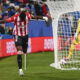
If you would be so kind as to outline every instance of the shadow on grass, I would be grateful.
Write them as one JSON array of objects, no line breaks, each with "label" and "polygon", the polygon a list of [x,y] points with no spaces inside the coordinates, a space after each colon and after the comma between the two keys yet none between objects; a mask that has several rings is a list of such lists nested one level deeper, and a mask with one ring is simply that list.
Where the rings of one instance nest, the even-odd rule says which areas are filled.
[{"label": "shadow on grass", "polygon": [[67,79],[65,76],[61,76],[50,73],[30,73],[26,74],[22,77],[19,78],[19,80],[79,80],[75,78],[71,78],[67,77]]}]

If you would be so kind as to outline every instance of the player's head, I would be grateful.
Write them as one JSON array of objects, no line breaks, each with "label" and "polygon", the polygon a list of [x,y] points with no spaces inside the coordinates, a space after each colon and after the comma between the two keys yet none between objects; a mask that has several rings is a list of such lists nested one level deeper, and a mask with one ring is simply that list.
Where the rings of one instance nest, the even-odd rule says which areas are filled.
[{"label": "player's head", "polygon": [[25,21],[26,17],[25,9],[25,5],[21,5],[20,8],[20,19],[23,21]]},{"label": "player's head", "polygon": [[22,4],[19,6],[20,10],[21,11],[25,11],[26,5],[24,4]]},{"label": "player's head", "polygon": [[26,17],[26,15],[24,11],[21,12],[19,18],[20,16],[21,21],[25,21]]}]

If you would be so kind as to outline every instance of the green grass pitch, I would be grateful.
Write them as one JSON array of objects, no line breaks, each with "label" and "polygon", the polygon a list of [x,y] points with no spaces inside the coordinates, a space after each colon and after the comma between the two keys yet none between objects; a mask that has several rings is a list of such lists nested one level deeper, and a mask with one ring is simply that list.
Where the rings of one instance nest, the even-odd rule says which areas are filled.
[{"label": "green grass pitch", "polygon": [[[13,56],[1,59],[0,60],[0,80],[80,80],[80,71],[76,70],[78,71],[74,70],[76,71],[70,71],[64,70],[66,71],[62,70],[58,70],[52,67],[50,67],[50,64],[53,63],[53,52],[41,52],[33,54],[28,54],[27,57],[27,68],[28,69],[24,70],[24,74],[26,74],[22,77],[20,77],[18,73],[17,61],[16,57],[17,59],[17,56]],[[23,57],[24,59],[24,56]],[[24,69],[24,66],[23,67]]]}]

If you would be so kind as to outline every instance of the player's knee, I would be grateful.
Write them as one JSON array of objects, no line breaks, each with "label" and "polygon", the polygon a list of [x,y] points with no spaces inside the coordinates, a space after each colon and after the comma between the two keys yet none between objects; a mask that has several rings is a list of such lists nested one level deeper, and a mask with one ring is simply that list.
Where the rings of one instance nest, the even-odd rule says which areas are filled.
[{"label": "player's knee", "polygon": [[22,46],[17,46],[17,51],[23,51]]},{"label": "player's knee", "polygon": [[22,55],[23,53],[23,51],[18,51],[17,53],[18,55]]}]

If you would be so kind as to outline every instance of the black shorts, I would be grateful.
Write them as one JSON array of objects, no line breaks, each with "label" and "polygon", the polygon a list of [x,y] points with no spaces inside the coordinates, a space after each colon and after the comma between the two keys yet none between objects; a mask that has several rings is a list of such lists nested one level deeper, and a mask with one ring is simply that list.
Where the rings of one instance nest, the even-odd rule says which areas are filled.
[{"label": "black shorts", "polygon": [[28,42],[28,35],[24,36],[15,36],[15,42],[16,48],[18,46],[22,46],[23,52],[26,53],[27,52]]}]

